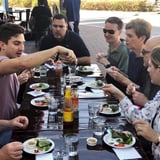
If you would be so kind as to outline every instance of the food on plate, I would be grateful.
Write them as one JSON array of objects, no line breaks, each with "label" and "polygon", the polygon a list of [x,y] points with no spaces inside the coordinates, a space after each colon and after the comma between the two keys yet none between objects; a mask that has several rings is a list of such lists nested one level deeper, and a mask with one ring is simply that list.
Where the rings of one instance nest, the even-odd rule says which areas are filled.
[{"label": "food on plate", "polygon": [[116,129],[111,129],[111,134],[112,138],[115,138],[117,143],[113,144],[116,146],[122,147],[125,146],[126,143],[128,145],[131,144],[133,140],[132,135],[131,133],[127,131],[123,131]]},{"label": "food on plate", "polygon": [[116,104],[109,104],[105,103],[107,104],[103,104],[100,110],[100,112],[117,112],[119,110],[119,106]]},{"label": "food on plate", "polygon": [[36,106],[47,106],[48,104],[46,100],[47,99],[36,99],[34,102]]},{"label": "food on plate", "polygon": [[89,66],[79,66],[79,71],[86,72],[91,72],[92,70],[93,69]]},{"label": "food on plate", "polygon": [[92,82],[90,85],[91,87],[96,88],[102,87],[104,84],[105,83],[101,80],[99,80]]},{"label": "food on plate", "polygon": [[79,76],[70,76],[69,79],[71,82],[78,82],[83,81],[83,78]]},{"label": "food on plate", "polygon": [[38,83],[34,85],[33,84],[31,88],[35,90],[37,89],[41,89],[46,88],[46,87],[45,83]]},{"label": "food on plate", "polygon": [[43,138],[42,139],[40,138],[33,138],[35,139],[31,139],[27,144],[27,146],[28,148],[33,150],[35,154],[48,151],[52,145],[51,141],[47,139]]},{"label": "food on plate", "polygon": [[97,80],[96,82],[96,86],[101,87],[104,85],[103,81],[101,80]]}]

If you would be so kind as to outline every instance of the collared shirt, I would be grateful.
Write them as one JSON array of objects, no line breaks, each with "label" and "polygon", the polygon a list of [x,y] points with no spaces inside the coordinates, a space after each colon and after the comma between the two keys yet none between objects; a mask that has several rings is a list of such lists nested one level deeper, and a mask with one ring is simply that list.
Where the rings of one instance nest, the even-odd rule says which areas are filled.
[{"label": "collared shirt", "polygon": [[61,45],[62,46],[70,49],[73,50],[76,56],[77,57],[90,56],[89,50],[87,48],[84,42],[81,37],[77,34],[73,32],[68,30],[66,33],[66,34],[63,40],[62,41],[58,41],[54,36],[52,33],[51,33],[43,38],[40,45],[40,50],[43,50],[48,49],[54,47],[58,45]]}]

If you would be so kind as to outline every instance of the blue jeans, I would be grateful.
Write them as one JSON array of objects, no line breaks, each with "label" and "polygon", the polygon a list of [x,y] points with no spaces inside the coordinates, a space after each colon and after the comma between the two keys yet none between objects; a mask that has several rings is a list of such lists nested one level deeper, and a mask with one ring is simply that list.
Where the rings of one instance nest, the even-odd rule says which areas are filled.
[{"label": "blue jeans", "polygon": [[7,130],[0,133],[0,148],[6,144],[9,143],[12,135],[12,130]]}]

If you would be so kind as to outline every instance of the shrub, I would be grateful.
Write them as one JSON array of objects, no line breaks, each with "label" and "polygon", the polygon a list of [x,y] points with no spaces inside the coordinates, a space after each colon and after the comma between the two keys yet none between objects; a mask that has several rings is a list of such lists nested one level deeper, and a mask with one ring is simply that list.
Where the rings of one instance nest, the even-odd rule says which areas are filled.
[{"label": "shrub", "polygon": [[[148,3],[148,0],[113,0],[81,0],[81,9],[92,10],[108,10],[125,11],[153,11],[156,6]],[[9,2],[9,7],[24,7],[29,8],[34,6],[37,4],[37,0],[25,0],[21,1],[17,0],[8,0]],[[48,3],[51,8],[55,3],[58,7],[60,3],[60,0],[48,0]]]}]

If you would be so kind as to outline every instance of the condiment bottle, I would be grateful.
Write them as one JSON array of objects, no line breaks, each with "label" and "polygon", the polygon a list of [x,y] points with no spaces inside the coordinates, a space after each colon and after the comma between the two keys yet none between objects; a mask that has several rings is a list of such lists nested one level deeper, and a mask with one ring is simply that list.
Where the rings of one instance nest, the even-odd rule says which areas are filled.
[{"label": "condiment bottle", "polygon": [[63,122],[64,126],[67,125],[72,125],[73,123],[73,111],[72,102],[71,91],[71,87],[72,86],[68,85],[66,87],[64,99],[63,115]]},{"label": "condiment bottle", "polygon": [[62,65],[62,64],[61,60],[57,60],[56,65],[56,72],[57,76],[61,77],[62,75],[63,70]]},{"label": "condiment bottle", "polygon": [[73,88],[71,90],[72,104],[74,111],[77,111],[78,110],[79,102],[79,96],[77,90],[77,85],[75,84],[73,84],[71,88]]}]

